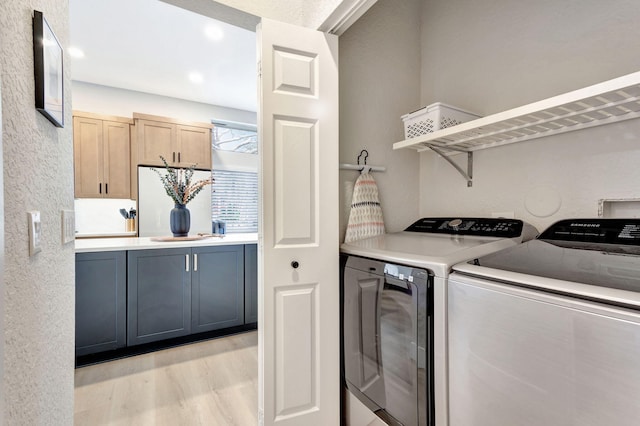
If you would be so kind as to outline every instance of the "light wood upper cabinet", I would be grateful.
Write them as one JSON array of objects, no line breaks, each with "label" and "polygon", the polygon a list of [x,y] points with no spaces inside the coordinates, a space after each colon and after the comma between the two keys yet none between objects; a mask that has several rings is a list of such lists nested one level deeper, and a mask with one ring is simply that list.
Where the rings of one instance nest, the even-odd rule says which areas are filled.
[{"label": "light wood upper cabinet", "polygon": [[133,113],[136,128],[137,160],[137,165],[163,166],[160,156],[164,157],[169,165],[176,167],[189,167],[195,165],[199,169],[211,169],[211,130],[213,126],[207,123],[196,123],[186,122],[170,118]]},{"label": "light wood upper cabinet", "polygon": [[210,169],[211,165],[212,147],[211,128],[205,128],[182,125],[177,125],[177,143],[179,155],[178,158],[179,164],[188,166],[196,164],[198,168]]},{"label": "light wood upper cabinet", "polygon": [[106,196],[110,198],[130,198],[130,123],[103,121],[104,147],[105,154],[104,161],[105,176],[109,178],[104,180],[108,186]]},{"label": "light wood upper cabinet", "polygon": [[126,118],[78,112],[74,112],[73,122],[74,148],[75,198],[130,198],[131,183],[130,178],[130,126],[133,120]]},{"label": "light wood upper cabinet", "polygon": [[176,126],[174,124],[148,120],[136,119],[135,126],[137,135],[138,153],[138,164],[163,166],[163,164],[160,158],[162,156],[171,164],[176,161],[172,159],[175,157]]}]

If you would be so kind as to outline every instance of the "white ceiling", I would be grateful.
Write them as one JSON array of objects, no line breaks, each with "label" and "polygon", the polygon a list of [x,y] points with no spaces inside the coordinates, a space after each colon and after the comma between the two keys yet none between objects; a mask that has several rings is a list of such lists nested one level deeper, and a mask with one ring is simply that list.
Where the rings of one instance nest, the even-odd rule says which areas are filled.
[{"label": "white ceiling", "polygon": [[[71,71],[73,80],[81,81],[251,111],[257,111],[256,66],[256,32],[229,25],[157,0],[69,0],[71,46],[84,50],[84,58],[71,58]],[[209,40],[205,34],[206,27],[219,27],[223,33],[223,38],[218,41]],[[191,82],[188,75],[194,71],[203,75],[203,82],[199,84]]]}]

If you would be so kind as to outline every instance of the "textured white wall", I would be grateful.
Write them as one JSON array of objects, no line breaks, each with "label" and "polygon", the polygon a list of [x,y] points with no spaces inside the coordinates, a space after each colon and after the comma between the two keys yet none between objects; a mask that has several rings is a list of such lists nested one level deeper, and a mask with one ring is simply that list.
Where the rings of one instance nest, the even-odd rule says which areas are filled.
[{"label": "textured white wall", "polygon": [[353,3],[358,0],[289,0],[267,1],[243,0],[160,0],[214,18],[254,31],[260,16],[300,26],[317,29],[336,8],[342,3]]},{"label": "textured white wall", "polygon": [[256,16],[264,17],[276,20],[314,29],[318,27],[343,0],[284,0],[274,1],[236,0],[217,0],[217,2]]},{"label": "textured white wall", "polygon": [[[423,1],[422,35],[422,105],[440,101],[487,115],[640,70],[640,56],[634,54],[640,47],[640,11],[637,0],[619,0],[605,4],[597,0],[583,0],[520,2],[497,0],[478,2],[467,0]],[[640,162],[640,119],[628,122],[477,152],[474,158],[474,187],[468,189],[463,179],[443,160],[433,153],[420,154],[420,214],[424,216],[445,215],[489,215],[494,212],[510,211],[542,229],[562,217],[596,217],[599,198],[638,198],[640,194],[640,172],[637,166]],[[558,207],[558,211],[547,216],[552,207]]]},{"label": "textured white wall", "polygon": [[[404,138],[400,116],[419,106],[420,81],[420,0],[398,2],[394,0],[380,0],[341,36],[339,41],[340,103],[340,163],[355,163],[360,151],[366,148],[369,153],[368,164],[384,166],[388,169],[383,173],[373,173],[378,185],[387,230],[392,232],[402,229],[418,218],[418,186],[419,156],[410,151],[392,151],[392,144]],[[341,237],[344,236],[354,182],[358,175],[358,171],[340,171],[340,210]]]},{"label": "textured white wall", "polygon": [[83,111],[127,117],[132,117],[133,112],[177,118],[192,121],[209,122],[213,119],[234,121],[255,124],[257,120],[256,112],[242,110],[195,102],[174,98],[139,92],[76,81],[72,81],[73,109]]},{"label": "textured white wall", "polygon": [[[5,281],[4,277],[5,265],[5,257],[4,250],[0,250],[0,426],[3,422],[5,410],[5,404],[4,397],[5,393],[4,378],[4,360],[5,346],[4,342],[5,338],[4,327],[5,322],[4,317],[5,311],[4,307]],[[4,247],[5,240],[4,233],[4,190],[0,194],[0,247]],[[2,123],[2,61],[0,61],[0,148],[2,145],[3,126]],[[0,150],[0,187],[4,188],[3,163],[3,157],[2,150]],[[2,52],[1,42],[2,38],[0,31],[0,52]]]},{"label": "textured white wall", "polygon": [[[4,294],[5,309],[4,386],[5,410],[4,425],[69,425],[73,423],[74,357],[74,253],[72,244],[61,245],[61,209],[73,209],[73,166],[69,68],[65,69],[65,129],[56,128],[34,108],[34,87],[32,25],[33,8],[42,11],[64,47],[68,45],[68,4],[66,0],[43,0],[31,1],[3,0],[0,18],[0,54],[2,86],[2,130],[4,178],[5,253]],[[42,252],[29,258],[26,212],[30,210],[40,210],[42,223]]]}]

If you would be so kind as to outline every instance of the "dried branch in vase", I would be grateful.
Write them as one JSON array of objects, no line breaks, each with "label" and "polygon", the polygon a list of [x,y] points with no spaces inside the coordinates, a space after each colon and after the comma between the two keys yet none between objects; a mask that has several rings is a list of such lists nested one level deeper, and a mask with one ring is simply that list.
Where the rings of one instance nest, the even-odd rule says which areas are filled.
[{"label": "dried branch in vase", "polygon": [[185,205],[193,199],[202,189],[208,185],[213,184],[214,180],[212,177],[196,181],[192,181],[195,165],[188,168],[174,168],[169,165],[163,156],[160,157],[165,166],[166,171],[164,174],[155,168],[150,168],[159,175],[160,179],[168,196],[173,200],[175,204]]}]

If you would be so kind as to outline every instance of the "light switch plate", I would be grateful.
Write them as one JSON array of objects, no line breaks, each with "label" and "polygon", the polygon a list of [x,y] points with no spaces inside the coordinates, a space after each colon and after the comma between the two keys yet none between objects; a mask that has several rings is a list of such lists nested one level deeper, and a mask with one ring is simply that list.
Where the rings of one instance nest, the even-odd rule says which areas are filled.
[{"label": "light switch plate", "polygon": [[29,254],[31,257],[42,250],[42,232],[40,216],[40,211],[31,211],[27,212],[28,218],[29,250]]},{"label": "light switch plate", "polygon": [[74,210],[62,210],[62,222],[61,226],[62,240],[62,244],[66,244],[75,241],[75,215]]}]

